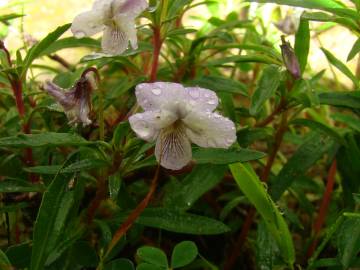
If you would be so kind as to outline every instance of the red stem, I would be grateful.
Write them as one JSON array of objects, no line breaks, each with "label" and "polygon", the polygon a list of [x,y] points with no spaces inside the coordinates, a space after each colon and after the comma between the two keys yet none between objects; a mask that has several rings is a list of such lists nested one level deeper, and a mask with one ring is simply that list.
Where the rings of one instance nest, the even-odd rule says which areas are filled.
[{"label": "red stem", "polygon": [[153,58],[150,77],[150,82],[155,82],[157,78],[157,73],[158,69],[160,52],[162,44],[160,29],[160,27],[154,26],[153,29],[154,34],[153,39],[153,48],[154,46],[153,54]]},{"label": "red stem", "polygon": [[318,240],[318,237],[322,227],[325,221],[327,213],[330,203],[334,185],[335,181],[335,177],[337,169],[337,164],[336,159],[334,159],[328,172],[326,187],[321,204],[320,206],[318,215],[313,226],[314,234],[314,239],[307,251],[307,258],[310,258],[314,252],[316,248]]},{"label": "red stem", "polygon": [[17,109],[19,113],[20,118],[22,118],[23,119],[25,115],[25,108],[23,99],[22,94],[22,84],[20,80],[16,79],[15,80],[11,80],[11,84],[12,88],[15,98]]},{"label": "red stem", "polygon": [[149,191],[146,196],[137,206],[130,214],[120,227],[115,233],[110,243],[105,256],[109,255],[111,251],[116,245],[119,241],[132,226],[137,219],[145,209],[149,203],[156,189],[159,176],[160,169],[160,165],[158,165],[153,179],[151,183],[151,185]]}]

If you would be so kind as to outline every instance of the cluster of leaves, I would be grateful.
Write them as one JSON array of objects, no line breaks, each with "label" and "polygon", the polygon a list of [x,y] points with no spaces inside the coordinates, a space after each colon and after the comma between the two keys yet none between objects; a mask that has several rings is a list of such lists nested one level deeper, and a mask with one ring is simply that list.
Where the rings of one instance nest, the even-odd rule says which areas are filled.
[{"label": "cluster of leaves", "polygon": [[[286,269],[295,267],[344,269],[360,266],[360,216],[359,211],[360,195],[360,116],[359,77],[326,48],[321,48],[330,64],[352,80],[354,89],[323,79],[324,71],[313,74],[308,57],[312,33],[317,35],[339,25],[348,29],[356,35],[360,33],[360,1],[353,0],[354,8],[335,0],[267,0],[261,1],[313,9],[303,12],[295,38],[294,50],[301,67],[302,77],[295,80],[285,68],[278,44],[273,43],[261,16],[252,18],[249,13],[249,3],[244,2],[242,12],[234,11],[221,18],[220,14],[222,1],[161,0],[149,2],[151,7],[144,15],[148,24],[139,29],[139,49],[118,56],[87,55],[74,65],[57,55],[58,51],[78,47],[100,50],[99,40],[88,38],[61,37],[71,25],[61,26],[29,49],[25,46],[10,55],[4,45],[0,52],[0,150],[1,234],[0,269],[136,269],[173,269]],[[118,228],[147,193],[157,165],[152,152],[153,145],[135,138],[126,119],[137,108],[133,89],[138,83],[147,81],[154,75],[158,80],[180,82],[185,85],[196,85],[216,91],[221,100],[221,111],[238,125],[238,143],[228,150],[193,148],[194,163],[177,173],[161,169],[155,197],[128,232],[113,248],[108,249]],[[69,125],[65,115],[41,89],[42,82],[35,74],[49,73],[57,84],[65,88],[70,87],[89,66],[95,67],[101,72],[102,81],[100,89],[93,94],[93,124],[85,128],[75,129]],[[190,10],[200,5],[214,16],[199,29],[188,28],[182,19]],[[60,63],[60,67],[38,64],[37,59],[47,57]],[[349,54],[349,59],[356,57],[360,49],[358,40]],[[11,14],[0,18],[5,24],[19,16]],[[310,21],[322,21],[322,25],[315,24],[310,28]]]}]

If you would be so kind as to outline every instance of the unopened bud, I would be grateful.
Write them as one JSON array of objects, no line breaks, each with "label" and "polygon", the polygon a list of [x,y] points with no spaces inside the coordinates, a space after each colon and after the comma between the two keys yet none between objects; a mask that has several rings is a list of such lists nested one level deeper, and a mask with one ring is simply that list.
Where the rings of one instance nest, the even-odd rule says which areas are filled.
[{"label": "unopened bud", "polygon": [[286,41],[284,36],[281,37],[282,41],[282,45],[280,45],[282,53],[283,61],[288,71],[293,77],[296,80],[301,78],[301,71],[299,63],[294,51],[289,42]]}]

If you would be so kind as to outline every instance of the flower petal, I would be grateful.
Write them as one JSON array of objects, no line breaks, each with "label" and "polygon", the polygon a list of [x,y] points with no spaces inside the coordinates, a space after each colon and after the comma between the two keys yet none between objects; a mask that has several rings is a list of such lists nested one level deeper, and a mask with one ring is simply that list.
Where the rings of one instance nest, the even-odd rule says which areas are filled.
[{"label": "flower petal", "polygon": [[142,113],[135,114],[130,117],[129,120],[131,127],[137,135],[139,137],[147,141],[152,142],[156,139],[161,129],[170,125],[176,120],[176,116],[169,111],[161,110],[156,111],[149,111]]},{"label": "flower petal", "polygon": [[179,105],[186,102],[186,97],[185,88],[181,84],[165,82],[157,82],[155,83],[144,83],[137,85],[136,90],[136,94],[137,100],[140,106],[145,110],[153,110],[158,109],[165,108],[170,111],[175,111]]},{"label": "flower petal", "polygon": [[138,48],[137,43],[137,32],[134,19],[130,18],[125,14],[119,14],[114,17],[114,21],[115,21],[119,29],[120,29],[125,33],[127,37],[130,42],[133,49],[137,49]]},{"label": "flower petal", "polygon": [[122,53],[127,49],[129,40],[126,33],[121,30],[120,28],[107,26],[104,31],[104,33],[102,39],[102,48],[104,53],[111,55],[118,55]]},{"label": "flower petal", "polygon": [[103,23],[104,21],[104,11],[101,9],[97,9],[95,10],[94,10],[82,13],[75,17],[72,24],[71,29],[71,30],[75,37],[80,38],[82,38],[86,36],[91,36],[97,33],[102,31],[104,27]]},{"label": "flower petal", "polygon": [[205,111],[214,111],[215,109],[218,105],[219,101],[217,96],[215,92],[204,88],[196,87],[189,87],[185,88],[188,99],[189,104],[197,110],[200,111],[204,110]]},{"label": "flower petal", "polygon": [[141,14],[144,10],[148,8],[148,2],[145,0],[127,0],[121,5],[119,9],[119,13],[123,13],[127,14],[131,17],[135,18]]},{"label": "flower petal", "polygon": [[230,120],[216,113],[207,112],[191,111],[183,121],[186,126],[186,133],[190,140],[194,143],[202,147],[219,148],[229,148],[236,140],[236,131],[234,123]]},{"label": "flower petal", "polygon": [[67,108],[72,107],[76,104],[75,103],[71,97],[69,97],[69,93],[71,93],[71,91],[65,92],[65,90],[64,89],[49,81],[47,81],[44,86],[44,91],[45,89],[48,93],[50,95],[61,105],[66,109]]},{"label": "flower petal", "polygon": [[191,160],[192,155],[191,148],[191,144],[185,133],[184,127],[180,127],[173,129],[163,129],[158,137],[156,144],[155,151],[155,155],[158,162],[164,167],[168,169],[174,170],[178,170],[182,168],[188,164]]}]

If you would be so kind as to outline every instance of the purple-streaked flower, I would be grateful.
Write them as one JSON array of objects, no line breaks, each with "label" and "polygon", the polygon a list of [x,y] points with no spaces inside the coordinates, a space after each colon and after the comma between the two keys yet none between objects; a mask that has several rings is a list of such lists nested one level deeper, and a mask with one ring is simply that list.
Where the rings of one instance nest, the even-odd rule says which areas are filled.
[{"label": "purple-streaked flower", "polygon": [[228,148],[236,141],[236,132],[234,123],[230,120],[213,111],[215,110],[218,104],[218,98],[214,91],[198,87],[184,87],[180,84],[164,82],[157,82],[155,83],[145,83],[141,84],[136,87],[136,95],[138,103],[144,110],[144,112],[135,114],[129,118],[130,126],[140,138],[150,142],[156,141],[155,154],[156,158],[163,167],[174,170],[181,169],[191,161],[192,156],[191,143],[194,143],[201,147],[218,148]]},{"label": "purple-streaked flower", "polygon": [[91,92],[97,88],[97,77],[94,77],[93,70],[91,69],[85,71],[79,80],[69,89],[64,89],[53,83],[49,81],[45,82],[44,89],[50,95],[62,106],[70,124],[81,124],[84,126],[91,124],[91,119],[90,121],[89,116],[91,109]]},{"label": "purple-streaked flower", "polygon": [[72,24],[71,30],[75,36],[75,37],[80,38],[87,36],[91,36],[102,31],[104,31],[102,39],[102,48],[104,53],[112,55],[118,55],[125,51],[128,48],[129,40],[133,49],[137,49],[137,31],[135,25],[135,18],[141,14],[148,6],[147,0],[95,0],[91,11],[89,11],[82,13],[75,18]]}]

